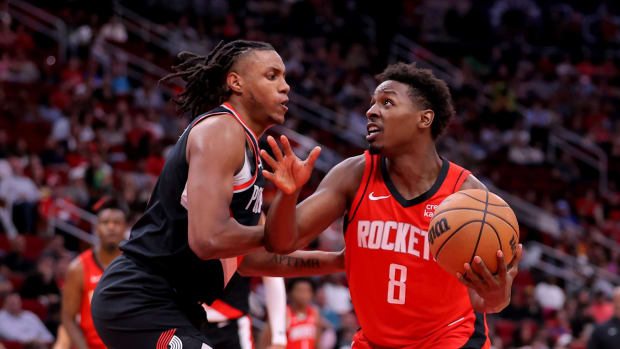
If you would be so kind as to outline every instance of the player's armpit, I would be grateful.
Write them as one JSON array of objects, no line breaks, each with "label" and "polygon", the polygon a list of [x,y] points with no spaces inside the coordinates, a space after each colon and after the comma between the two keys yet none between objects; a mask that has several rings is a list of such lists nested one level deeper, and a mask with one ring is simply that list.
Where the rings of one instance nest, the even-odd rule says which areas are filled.
[{"label": "player's armpit", "polygon": [[67,271],[62,294],[61,323],[66,330],[71,342],[77,349],[88,349],[83,332],[76,322],[76,317],[79,313],[82,299],[83,283],[83,277],[84,269],[79,257],[72,261]]},{"label": "player's armpit", "polygon": [[313,251],[297,251],[287,255],[282,255],[271,253],[264,251],[256,252],[245,256],[241,264],[238,269],[239,273],[244,276],[266,276],[299,277],[344,272],[345,263],[344,260],[344,250],[337,252]]},{"label": "player's armpit", "polygon": [[246,137],[242,128],[232,116],[214,116],[198,124],[191,130],[188,138],[186,154],[189,164],[187,184],[188,202],[188,242],[193,252],[202,259],[229,258],[252,252],[261,247],[264,235],[263,226],[253,227],[240,225],[230,215],[229,209],[233,194],[233,178],[236,171],[243,165]]}]

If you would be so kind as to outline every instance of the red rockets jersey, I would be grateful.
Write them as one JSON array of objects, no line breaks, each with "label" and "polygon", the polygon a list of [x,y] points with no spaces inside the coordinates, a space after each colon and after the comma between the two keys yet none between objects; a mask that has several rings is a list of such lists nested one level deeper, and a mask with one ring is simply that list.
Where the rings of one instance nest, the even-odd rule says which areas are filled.
[{"label": "red rockets jersey", "polygon": [[365,152],[366,164],[363,177],[346,219],[345,239],[346,243],[346,272],[353,304],[364,334],[371,343],[381,346],[394,347],[429,348],[437,345],[435,339],[454,335],[462,337],[462,343],[482,348],[488,346],[484,314],[474,313],[466,287],[434,261],[429,248],[428,227],[436,207],[448,196],[458,190],[470,172],[444,159],[437,180],[427,192],[409,201],[400,195],[389,177],[385,158]]},{"label": "red rockets jersey", "polygon": [[291,307],[287,305],[287,349],[314,349],[315,345],[318,322],[318,315],[314,307],[308,306],[305,314],[296,314]]},{"label": "red rockets jersey", "polygon": [[82,330],[89,349],[106,349],[105,345],[99,337],[94,326],[91,314],[91,301],[93,293],[102,275],[103,271],[101,267],[97,262],[94,257],[92,249],[89,249],[79,255],[83,268],[83,284],[82,297],[80,309],[80,326]]}]

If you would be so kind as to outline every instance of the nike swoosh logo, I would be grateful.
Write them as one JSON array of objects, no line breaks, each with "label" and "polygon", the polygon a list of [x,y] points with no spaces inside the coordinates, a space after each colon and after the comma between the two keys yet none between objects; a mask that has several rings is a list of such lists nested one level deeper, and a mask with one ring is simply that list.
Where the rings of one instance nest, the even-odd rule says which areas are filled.
[{"label": "nike swoosh logo", "polygon": [[389,198],[392,195],[382,196],[373,196],[374,192],[371,192],[369,195],[369,199],[373,201]]}]

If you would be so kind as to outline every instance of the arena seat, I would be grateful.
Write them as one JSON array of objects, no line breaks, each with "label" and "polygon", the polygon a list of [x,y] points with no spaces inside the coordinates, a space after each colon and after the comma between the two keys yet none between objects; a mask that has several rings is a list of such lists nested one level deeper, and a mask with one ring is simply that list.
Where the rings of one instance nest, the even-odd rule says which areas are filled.
[{"label": "arena seat", "polygon": [[47,307],[37,300],[35,299],[22,299],[22,309],[30,311],[37,315],[42,321],[45,321],[47,317],[48,313],[48,311]]}]

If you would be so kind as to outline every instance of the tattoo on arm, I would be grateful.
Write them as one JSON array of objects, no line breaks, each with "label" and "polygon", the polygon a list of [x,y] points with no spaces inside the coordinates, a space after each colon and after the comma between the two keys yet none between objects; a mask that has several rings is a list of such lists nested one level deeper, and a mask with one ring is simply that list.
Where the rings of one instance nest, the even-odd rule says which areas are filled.
[{"label": "tattoo on arm", "polygon": [[305,268],[319,268],[319,259],[315,258],[305,258],[293,257],[285,255],[280,255],[274,254],[271,260],[274,264],[285,265],[291,267],[298,268],[296,267]]}]

